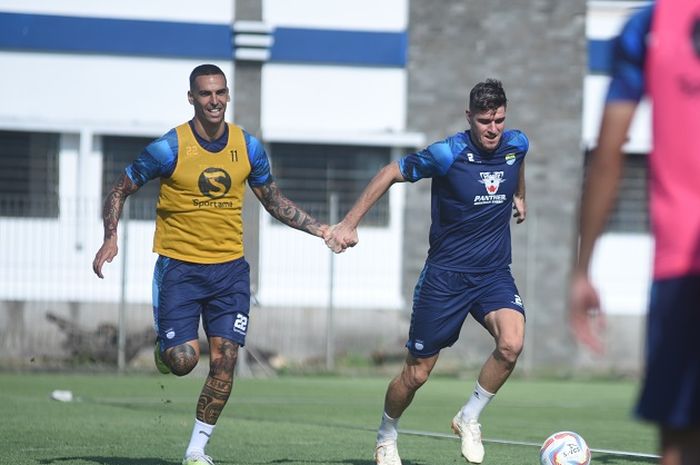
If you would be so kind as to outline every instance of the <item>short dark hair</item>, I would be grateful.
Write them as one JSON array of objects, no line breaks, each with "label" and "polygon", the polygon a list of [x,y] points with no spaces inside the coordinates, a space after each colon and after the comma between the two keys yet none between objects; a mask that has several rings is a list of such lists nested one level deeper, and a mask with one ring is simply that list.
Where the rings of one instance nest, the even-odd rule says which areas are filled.
[{"label": "short dark hair", "polygon": [[224,73],[218,66],[211,64],[201,64],[194,68],[190,75],[189,79],[190,89],[194,88],[195,81],[197,77],[201,76],[216,75],[222,75],[226,81],[226,77]]},{"label": "short dark hair", "polygon": [[472,112],[479,113],[477,112],[495,110],[502,106],[507,106],[507,98],[501,81],[490,78],[475,85],[470,92],[468,109]]}]

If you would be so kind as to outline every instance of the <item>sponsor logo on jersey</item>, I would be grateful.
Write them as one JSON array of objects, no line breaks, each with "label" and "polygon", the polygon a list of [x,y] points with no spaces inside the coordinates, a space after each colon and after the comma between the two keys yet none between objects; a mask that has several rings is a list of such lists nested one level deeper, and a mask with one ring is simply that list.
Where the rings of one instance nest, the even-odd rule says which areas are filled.
[{"label": "sponsor logo on jersey", "polygon": [[202,194],[212,199],[217,199],[226,195],[230,189],[232,183],[230,175],[224,170],[221,168],[211,167],[204,170],[199,176],[198,183],[199,188]]},{"label": "sponsor logo on jersey", "polygon": [[200,208],[233,208],[233,201],[229,200],[216,200],[223,197],[229,192],[232,182],[229,174],[224,169],[213,167],[203,170],[198,179],[198,186],[201,192],[208,199],[193,199],[192,202],[195,207]]},{"label": "sponsor logo on jersey", "polygon": [[514,153],[509,153],[505,155],[505,160],[507,165],[509,165],[509,166],[514,164],[516,160],[516,154]]},{"label": "sponsor logo on jersey", "polygon": [[474,205],[495,204],[499,204],[506,201],[506,194],[497,194],[500,184],[506,180],[503,178],[504,172],[502,171],[496,171],[494,172],[480,172],[481,179],[479,182],[483,184],[488,195],[476,195],[474,198]]},{"label": "sponsor logo on jersey", "polygon": [[481,179],[480,183],[484,184],[486,190],[489,195],[493,195],[497,193],[501,182],[506,181],[503,177],[504,171],[496,171],[494,172],[480,172]]}]

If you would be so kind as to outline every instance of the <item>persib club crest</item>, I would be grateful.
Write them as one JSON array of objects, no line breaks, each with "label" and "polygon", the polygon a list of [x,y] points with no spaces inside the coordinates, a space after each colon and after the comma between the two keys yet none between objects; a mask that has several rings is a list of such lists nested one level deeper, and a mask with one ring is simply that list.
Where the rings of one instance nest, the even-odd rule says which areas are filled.
[{"label": "persib club crest", "polygon": [[501,182],[506,180],[503,177],[504,171],[496,171],[494,172],[480,172],[481,179],[480,183],[484,184],[486,190],[489,195],[493,195],[497,193]]}]

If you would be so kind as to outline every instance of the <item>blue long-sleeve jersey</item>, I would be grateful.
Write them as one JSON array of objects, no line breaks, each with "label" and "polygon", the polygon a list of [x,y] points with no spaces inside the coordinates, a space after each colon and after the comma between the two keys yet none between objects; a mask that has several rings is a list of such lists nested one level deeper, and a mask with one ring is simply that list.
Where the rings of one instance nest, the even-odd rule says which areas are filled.
[{"label": "blue long-sleeve jersey", "polygon": [[427,261],[433,266],[461,272],[486,272],[510,266],[511,260],[510,224],[513,197],[518,187],[520,169],[529,146],[529,142],[525,134],[518,130],[508,130],[503,133],[502,139],[497,149],[491,153],[480,151],[470,138],[470,131],[457,133],[416,153],[410,154],[399,160],[399,167],[405,179],[411,183],[423,178],[432,178],[430,245]]}]

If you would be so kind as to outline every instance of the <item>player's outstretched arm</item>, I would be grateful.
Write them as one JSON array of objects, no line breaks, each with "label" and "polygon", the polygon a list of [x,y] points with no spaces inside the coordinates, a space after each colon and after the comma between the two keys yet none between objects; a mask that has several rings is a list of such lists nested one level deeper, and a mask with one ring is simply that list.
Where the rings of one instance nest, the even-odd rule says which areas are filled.
[{"label": "player's outstretched arm", "polygon": [[349,247],[354,247],[359,241],[357,232],[357,228],[361,220],[364,216],[384,193],[395,183],[405,181],[397,162],[392,162],[384,167],[377,173],[366,187],[351,209],[346,215],[341,222],[331,228],[325,238],[327,246],[335,252],[340,253],[344,251]]},{"label": "player's outstretched arm", "polygon": [[105,262],[111,262],[118,252],[117,226],[122,212],[124,203],[127,197],[137,191],[140,188],[123,172],[115,181],[109,193],[105,199],[103,207],[103,216],[104,236],[103,243],[96,255],[93,261],[93,270],[99,278],[103,278],[102,267]]},{"label": "player's outstretched arm", "polygon": [[615,200],[622,172],[624,160],[622,150],[637,104],[630,101],[608,102],[604,110],[598,142],[598,146],[593,153],[586,172],[581,203],[580,232],[580,240],[578,258],[574,271],[570,291],[570,325],[575,336],[579,341],[597,352],[604,351],[601,334],[605,321],[601,311],[599,297],[589,278],[589,268],[594,246],[604,227]]},{"label": "player's outstretched arm", "polygon": [[329,226],[321,223],[308,213],[299,207],[289,199],[283,195],[274,181],[271,181],[261,186],[252,187],[253,191],[265,209],[275,218],[281,222],[291,227],[308,233],[315,236],[323,238]]}]

